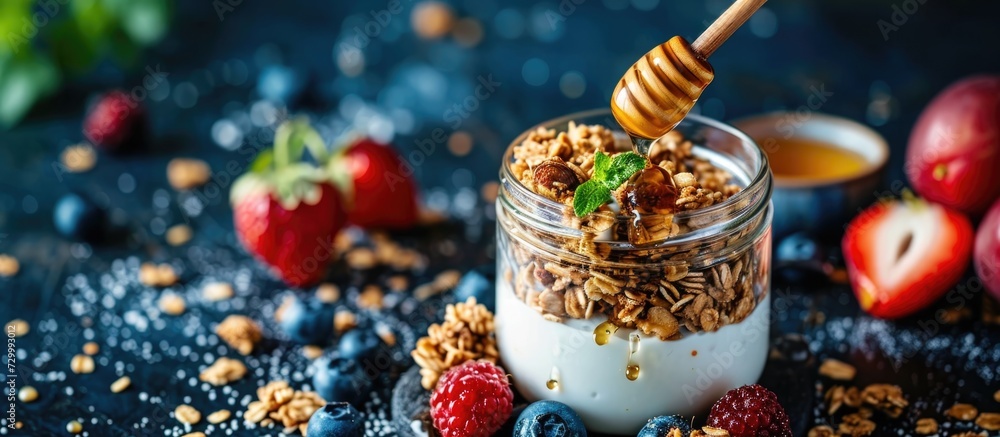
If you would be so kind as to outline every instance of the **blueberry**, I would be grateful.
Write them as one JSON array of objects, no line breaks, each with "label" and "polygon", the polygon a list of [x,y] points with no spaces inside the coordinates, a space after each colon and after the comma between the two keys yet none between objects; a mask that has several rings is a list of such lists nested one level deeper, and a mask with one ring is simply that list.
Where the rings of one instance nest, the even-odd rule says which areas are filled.
[{"label": "blueberry", "polygon": [[88,198],[74,193],[63,195],[54,208],[53,219],[56,230],[65,237],[93,243],[100,241],[104,235],[107,219],[105,211]]},{"label": "blueberry", "polygon": [[347,359],[359,361],[365,358],[370,357],[378,350],[381,345],[381,340],[371,329],[360,326],[343,335],[340,340],[337,349],[340,357]]},{"label": "blueberry", "polygon": [[587,432],[581,419],[578,414],[565,404],[559,402],[546,400],[532,403],[519,415],[514,428],[514,437],[587,437]]},{"label": "blueberry", "polygon": [[266,99],[291,105],[295,104],[302,96],[308,82],[306,73],[301,70],[281,65],[272,65],[264,68],[261,72],[258,78],[257,91],[260,96]]},{"label": "blueberry", "polygon": [[280,328],[294,341],[301,344],[315,344],[319,345],[326,344],[333,333],[334,305],[322,302],[316,299],[305,299],[296,295],[289,298],[290,302],[285,308],[281,316]]},{"label": "blueberry", "polygon": [[669,432],[674,429],[678,429],[683,436],[687,436],[691,431],[690,422],[683,417],[678,415],[672,415],[670,416],[658,416],[650,419],[644,427],[638,433],[637,437],[653,437],[670,435]]},{"label": "blueberry", "polygon": [[807,234],[800,232],[789,235],[782,239],[779,243],[776,249],[776,260],[780,262],[801,263],[818,262],[822,262],[822,251],[818,243],[811,237]]},{"label": "blueberry", "polygon": [[495,311],[495,295],[494,282],[487,275],[480,271],[476,270],[472,270],[464,275],[454,290],[454,294],[457,300],[462,302],[466,301],[469,297],[475,297],[478,303],[482,303],[491,311]]},{"label": "blueberry", "polygon": [[306,434],[312,437],[363,437],[365,428],[362,413],[350,404],[342,402],[331,402],[316,411],[311,417],[308,422]]},{"label": "blueberry", "polygon": [[326,400],[334,402],[347,402],[360,405],[363,400],[363,395],[369,392],[372,384],[370,380],[356,361],[337,357],[331,357],[327,356],[316,360],[313,364],[314,368],[313,383],[316,393]]}]

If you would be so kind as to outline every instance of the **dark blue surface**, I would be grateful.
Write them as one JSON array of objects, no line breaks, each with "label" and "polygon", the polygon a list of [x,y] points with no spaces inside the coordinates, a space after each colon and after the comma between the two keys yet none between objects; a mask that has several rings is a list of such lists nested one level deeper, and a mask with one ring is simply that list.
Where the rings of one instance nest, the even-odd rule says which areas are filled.
[{"label": "dark blue surface", "polygon": [[[362,51],[365,69],[350,77],[336,64],[336,52],[350,49],[353,36],[388,2],[243,2],[220,18],[210,1],[179,1],[173,32],[134,69],[124,73],[106,65],[74,81],[57,96],[42,104],[15,130],[0,133],[0,252],[15,254],[23,264],[18,277],[0,280],[0,322],[19,317],[30,321],[34,332],[19,340],[19,349],[50,357],[23,377],[62,371],[83,342],[84,323],[73,308],[84,293],[67,281],[79,275],[98,285],[120,257],[177,261],[185,268],[184,282],[210,276],[231,280],[239,274],[249,274],[248,304],[261,305],[282,289],[237,246],[226,194],[233,178],[245,169],[256,150],[270,143],[268,129],[252,124],[257,75],[269,65],[281,63],[307,70],[315,81],[304,107],[330,139],[354,126],[393,140],[417,170],[427,205],[450,213],[455,225],[416,237],[426,247],[448,238],[459,242],[457,254],[435,258],[432,269],[469,268],[490,262],[492,249],[491,205],[477,201],[480,185],[495,178],[502,150],[519,132],[546,119],[608,104],[611,90],[625,68],[648,49],[677,33],[692,39],[729,3],[724,1],[689,2],[601,0],[550,2],[464,0],[451,3],[458,16],[480,21],[484,37],[476,47],[465,48],[449,37],[430,42],[414,37],[409,24],[413,1],[402,0],[403,7]],[[911,126],[925,103],[949,82],[975,73],[999,71],[1000,3],[981,1],[925,1],[886,37],[879,30],[880,19],[892,23],[894,9],[918,0],[770,1],[763,13],[712,56],[716,77],[697,108],[703,115],[728,120],[763,111],[801,108],[814,92],[832,93],[819,110],[869,123],[887,138],[893,151],[885,185],[902,178],[902,154]],[[990,397],[998,387],[998,329],[978,322],[979,290],[961,302],[975,309],[972,321],[945,325],[932,310],[896,324],[861,316],[848,289],[842,285],[791,286],[775,283],[774,336],[804,332],[814,353],[800,361],[771,359],[763,383],[778,390],[798,435],[813,424],[830,420],[818,406],[815,369],[818,359],[833,356],[860,365],[858,384],[889,382],[903,385],[914,407],[899,421],[882,421],[877,436],[910,432],[918,416],[933,415],[956,400],[972,402],[989,411],[1000,408]],[[71,419],[86,418],[89,435],[162,435],[161,429],[134,431],[130,426],[148,417],[156,427],[177,425],[165,415],[184,400],[186,379],[174,376],[178,369],[194,374],[198,367],[182,359],[151,365],[110,347],[132,368],[132,379],[147,384],[139,390],[164,399],[158,406],[106,394],[115,372],[106,364],[90,379],[71,374],[61,384],[32,383],[43,393],[39,401],[23,408],[21,417],[37,435],[55,435]],[[154,140],[149,153],[120,157],[101,155],[94,171],[69,175],[58,163],[59,150],[83,139],[79,129],[88,98],[113,86],[131,90],[158,68],[168,81],[147,91]],[[80,245],[58,237],[51,219],[57,199],[69,191],[83,191],[134,231],[130,240],[110,246]],[[196,156],[209,162],[216,173],[214,183],[190,193],[174,193],[166,182],[165,164],[174,156]],[[431,134],[435,130],[468,133],[475,142],[469,154],[457,156]],[[190,222],[197,235],[191,247],[171,248],[162,242],[165,227]],[[117,327],[101,327],[101,317],[122,316],[123,308],[87,307],[100,336]],[[217,146],[212,136],[232,125],[244,136],[229,150]],[[148,341],[178,341],[181,320]],[[226,314],[213,309],[193,309],[197,317],[218,321]],[[132,283],[133,307],[142,304],[143,289]],[[90,425],[90,419],[114,419],[115,426]],[[200,398],[191,402],[206,413],[213,405]],[[245,380],[236,387],[250,394],[256,382]],[[59,321],[56,331],[42,329],[48,319]],[[420,141],[435,145],[429,152],[415,146]],[[300,370],[308,365],[289,357]]]}]

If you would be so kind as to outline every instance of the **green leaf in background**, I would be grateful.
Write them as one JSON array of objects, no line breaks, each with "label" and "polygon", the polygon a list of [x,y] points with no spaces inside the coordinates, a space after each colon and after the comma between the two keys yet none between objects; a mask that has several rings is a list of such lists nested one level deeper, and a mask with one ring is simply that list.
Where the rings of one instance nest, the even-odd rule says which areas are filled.
[{"label": "green leaf in background", "polygon": [[582,217],[594,211],[601,206],[611,201],[611,192],[602,182],[592,179],[578,186],[575,192],[573,202],[574,212],[578,217]]},{"label": "green leaf in background", "polygon": [[249,172],[256,173],[264,173],[272,168],[274,164],[274,153],[273,149],[266,149],[260,151],[256,158],[254,159],[249,168]]},{"label": "green leaf in background", "polygon": [[119,11],[118,18],[124,31],[139,45],[146,46],[153,44],[160,39],[167,33],[170,13],[170,3],[166,0],[131,0],[124,3],[126,6]]},{"label": "green leaf in background", "polygon": [[20,55],[11,57],[4,61],[0,62],[0,114],[0,125],[8,127],[14,124],[30,110],[35,101],[50,94],[56,90],[59,82],[59,73],[54,64],[48,59],[22,50]]}]

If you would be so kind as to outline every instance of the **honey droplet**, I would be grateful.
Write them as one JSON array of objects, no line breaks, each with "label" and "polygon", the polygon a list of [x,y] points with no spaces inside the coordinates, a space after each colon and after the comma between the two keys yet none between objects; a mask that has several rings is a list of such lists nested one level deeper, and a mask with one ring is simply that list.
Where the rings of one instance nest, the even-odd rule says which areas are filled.
[{"label": "honey droplet", "polygon": [[546,387],[550,390],[554,390],[558,389],[559,385],[558,381],[554,379],[549,379],[546,383]]},{"label": "honey droplet", "polygon": [[626,368],[625,374],[627,379],[631,381],[635,381],[639,377],[640,369],[639,365],[633,364],[629,364]]},{"label": "honey droplet", "polygon": [[618,330],[618,327],[609,321],[606,321],[599,324],[594,330],[593,334],[595,343],[600,346],[607,344],[610,340],[611,336]]}]

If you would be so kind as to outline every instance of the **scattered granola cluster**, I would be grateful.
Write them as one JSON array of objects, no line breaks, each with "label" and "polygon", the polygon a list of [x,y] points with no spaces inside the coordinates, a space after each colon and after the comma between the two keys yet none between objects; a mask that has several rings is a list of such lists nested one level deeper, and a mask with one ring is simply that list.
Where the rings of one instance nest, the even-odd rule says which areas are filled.
[{"label": "scattered granola cluster", "polygon": [[241,379],[247,374],[247,368],[241,361],[224,357],[219,357],[214,363],[199,374],[199,380],[209,383],[216,386],[222,386]]},{"label": "scattered granola cluster", "polygon": [[444,322],[440,324],[434,324],[429,327],[427,336],[419,339],[411,355],[421,368],[421,385],[429,390],[434,388],[440,376],[449,369],[466,361],[483,359],[495,364],[499,354],[496,346],[493,315],[484,305],[476,303],[475,298],[471,298],[466,302],[447,306]]},{"label": "scattered granola cluster", "polygon": [[249,355],[253,350],[257,342],[261,340],[262,336],[261,329],[259,325],[251,319],[245,316],[237,315],[230,315],[219,324],[216,328],[216,334],[224,341],[243,355]]},{"label": "scattered granola cluster", "polygon": [[[613,155],[630,150],[630,143],[603,127],[571,124],[565,133],[542,128],[530,133],[525,141],[513,148],[512,172],[527,189],[566,205],[561,224],[580,231],[579,237],[543,232],[501,212],[499,219],[509,235],[500,235],[501,253],[507,254],[505,276],[517,296],[549,320],[561,323],[565,319],[588,319],[596,313],[604,314],[617,326],[637,329],[665,340],[681,338],[683,327],[692,332],[711,331],[743,320],[752,312],[765,287],[768,268],[764,245],[750,244],[722,258],[699,263],[690,262],[693,257],[737,245],[756,223],[711,241],[679,247],[635,246],[656,241],[711,223],[678,222],[668,215],[646,215],[637,219],[620,215],[607,205],[582,218],[576,217],[571,207],[574,188],[592,176],[596,151]],[[692,142],[673,132],[652,146],[650,161],[671,174],[678,191],[676,211],[692,210],[722,202],[740,190],[727,172],[694,155]],[[539,248],[548,245],[584,258],[584,263]],[[628,250],[612,250],[613,241],[634,243]],[[621,198],[627,183],[615,195]]]},{"label": "scattered granola cluster", "polygon": [[274,381],[257,389],[258,400],[250,403],[243,416],[246,421],[252,423],[258,423],[263,426],[271,427],[277,424],[283,426],[283,434],[292,434],[297,431],[306,436],[307,422],[314,412],[326,404],[325,400],[313,392],[295,390],[290,387],[287,381]]},{"label": "scattered granola cluster", "polygon": [[[827,407],[827,412],[831,417],[845,406],[856,410],[843,416],[836,430],[828,425],[816,426],[809,431],[808,437],[826,437],[843,435],[854,436],[870,436],[878,427],[874,420],[876,411],[891,419],[899,419],[909,404],[900,387],[888,384],[872,384],[863,388],[835,385],[826,391],[824,397]],[[942,413],[956,421],[967,422],[975,421],[975,425],[987,431],[1000,430],[1000,413],[980,413],[972,404],[956,403]],[[833,359],[827,359],[821,365],[819,371],[820,375],[837,381],[849,381],[853,379],[857,370],[849,364]],[[934,418],[924,417],[916,421],[914,432],[919,435],[933,435],[939,432],[939,424]],[[959,436],[977,437],[985,434],[979,434],[969,431]]]}]

